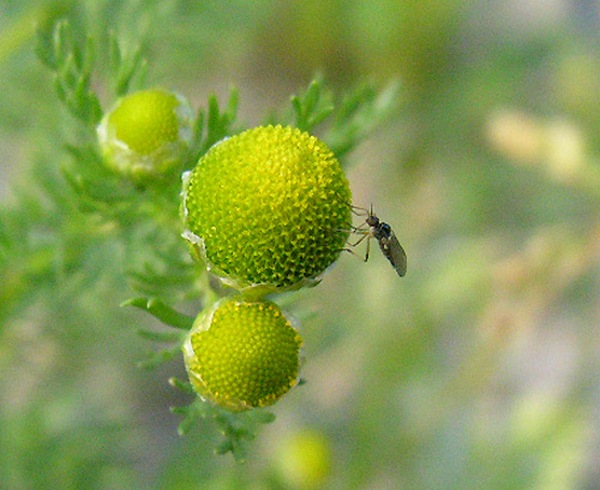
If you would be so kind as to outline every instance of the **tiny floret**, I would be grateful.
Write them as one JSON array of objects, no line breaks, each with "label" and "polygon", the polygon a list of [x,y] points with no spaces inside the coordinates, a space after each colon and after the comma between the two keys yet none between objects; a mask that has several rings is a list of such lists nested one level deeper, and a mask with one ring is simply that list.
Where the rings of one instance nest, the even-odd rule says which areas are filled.
[{"label": "tiny floret", "polygon": [[296,128],[277,126],[264,126],[251,129],[217,143],[201,159],[184,181],[183,214],[186,229],[184,236],[195,250],[194,255],[204,261],[209,269],[226,283],[240,290],[259,288],[266,291],[291,289],[316,282],[325,269],[335,261],[344,247],[351,227],[350,203],[351,195],[348,182],[337,159],[329,148],[315,137]]},{"label": "tiny floret", "polygon": [[185,364],[192,386],[201,397],[232,411],[241,411],[272,404],[297,384],[300,362],[301,337],[276,304],[266,300],[248,301],[241,298],[225,298],[198,316],[183,347]]}]

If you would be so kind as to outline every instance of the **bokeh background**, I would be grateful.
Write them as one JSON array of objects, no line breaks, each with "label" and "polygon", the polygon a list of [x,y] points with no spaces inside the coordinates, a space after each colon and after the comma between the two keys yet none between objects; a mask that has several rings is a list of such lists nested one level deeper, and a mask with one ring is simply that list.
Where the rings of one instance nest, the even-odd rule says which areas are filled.
[{"label": "bokeh background", "polygon": [[[0,1],[0,194],[3,220],[31,222],[2,249],[0,276],[0,489],[64,488],[258,489],[277,488],[436,489],[598,489],[600,479],[600,2],[592,0],[401,0],[276,2],[152,0],[64,2]],[[401,84],[398,111],[345,160],[356,206],[370,206],[394,228],[409,257],[408,275],[401,280],[375,250],[368,264],[345,253],[319,286],[298,296],[288,309],[302,319],[306,384],[292,391],[273,408],[278,420],[261,430],[242,466],[229,457],[211,454],[218,436],[209,420],[200,423],[184,438],[177,436],[178,417],[168,410],[190,399],[167,385],[168,376],[186,377],[179,357],[151,372],[135,366],[151,346],[135,332],[141,325],[157,326],[147,316],[117,306],[133,294],[124,277],[117,244],[87,237],[84,219],[58,205],[43,192],[24,201],[21,191],[59,177],[65,141],[72,141],[78,130],[54,95],[51,75],[34,56],[34,23],[75,12],[99,38],[112,28],[124,42],[147,39],[148,84],[166,86],[187,95],[197,108],[211,92],[225,98],[232,84],[240,90],[240,124],[257,125],[320,72],[338,94],[366,80],[382,90],[394,81]],[[66,267],[61,257],[76,251],[82,236],[89,245]],[[37,243],[35,256],[20,243]],[[34,216],[46,216],[38,227]]]}]

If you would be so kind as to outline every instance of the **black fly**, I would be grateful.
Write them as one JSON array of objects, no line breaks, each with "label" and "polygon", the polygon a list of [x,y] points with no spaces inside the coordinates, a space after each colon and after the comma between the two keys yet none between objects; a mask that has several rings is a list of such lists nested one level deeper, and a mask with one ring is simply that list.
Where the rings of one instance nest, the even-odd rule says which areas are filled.
[{"label": "black fly", "polygon": [[394,268],[398,275],[402,277],[406,274],[407,268],[407,257],[405,252],[395,235],[390,225],[380,220],[373,212],[372,206],[370,210],[360,208],[356,208],[367,214],[365,222],[368,229],[360,228],[356,228],[355,231],[364,235],[352,246],[357,245],[367,238],[367,249],[365,257],[365,261],[369,259],[370,245],[370,239],[375,237],[383,254],[388,260]]}]

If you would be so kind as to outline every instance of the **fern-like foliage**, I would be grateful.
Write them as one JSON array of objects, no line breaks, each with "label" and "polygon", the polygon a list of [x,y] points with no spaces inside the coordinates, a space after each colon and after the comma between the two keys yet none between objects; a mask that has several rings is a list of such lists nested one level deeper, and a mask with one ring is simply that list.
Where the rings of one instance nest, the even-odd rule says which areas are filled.
[{"label": "fern-like foliage", "polygon": [[[275,415],[264,409],[255,409],[242,413],[233,413],[205,402],[200,397],[190,404],[183,407],[173,407],[172,411],[184,417],[178,428],[179,435],[185,435],[196,424],[198,419],[212,420],[218,430],[222,435],[222,440],[214,450],[215,454],[224,454],[231,453],[238,462],[244,462],[248,451],[249,444],[256,436],[261,425],[271,423],[275,420]],[[183,382],[175,378],[171,378],[170,383],[184,392],[194,393],[190,383]]]},{"label": "fern-like foliage", "polygon": [[[88,287],[102,274],[102,267],[117,268],[135,295],[122,305],[140,309],[165,324],[165,331],[138,330],[142,337],[160,346],[140,364],[151,367],[178,356],[194,318],[178,311],[181,305],[200,312],[206,300],[222,295],[223,291],[211,284],[206,272],[191,260],[183,240],[179,213],[181,182],[176,180],[141,186],[128,181],[105,166],[96,139],[96,128],[103,115],[101,98],[94,87],[110,88],[107,106],[134,88],[144,87],[148,69],[144,39],[125,51],[117,33],[106,33],[104,44],[85,32],[80,24],[76,30],[66,18],[39,27],[36,51],[41,62],[49,69],[57,96],[77,124],[76,133],[62,143],[66,159],[60,168],[37,167],[36,180],[17,196],[17,206],[11,210],[2,210],[0,222],[0,277],[5,285],[0,291],[1,314],[7,315],[18,308],[26,292],[67,283],[71,288]],[[396,107],[397,91],[394,86],[380,94],[371,87],[363,86],[338,101],[318,76],[299,95],[293,96],[281,116],[272,116],[264,121],[276,124],[292,124],[307,132],[318,131],[339,157],[352,149]],[[212,420],[224,437],[216,453],[232,453],[236,459],[243,460],[249,443],[256,435],[260,425],[274,421],[274,415],[262,409],[240,414],[231,413],[199,398],[188,383],[172,380],[171,384],[193,396],[192,404],[172,410],[183,416],[179,433],[186,433],[198,419]],[[233,88],[224,104],[212,94],[197,112],[193,128],[193,138],[183,166],[188,171],[214,143],[247,128],[237,126],[238,92]],[[85,262],[83,258],[99,247],[119,258],[108,265],[105,259]],[[109,63],[98,63],[98,53],[103,53]],[[83,236],[77,230],[87,230]]]},{"label": "fern-like foliage", "polygon": [[[176,378],[170,378],[169,382],[174,387],[193,396],[194,400],[186,406],[172,408],[173,412],[183,417],[178,429],[179,435],[184,435],[201,419],[212,420],[218,430],[222,435],[222,440],[215,449],[215,454],[222,454],[231,453],[237,461],[243,462],[246,456],[249,442],[256,437],[260,425],[273,422],[275,418],[274,414],[264,409],[255,409],[245,413],[233,413],[228,411],[202,399],[196,395],[190,383],[181,381]],[[122,306],[132,306],[145,311],[175,330],[160,332],[141,329],[137,332],[148,340],[163,343],[172,343],[172,347],[151,353],[146,360],[140,363],[140,367],[152,368],[171,359],[181,352],[181,347],[186,337],[187,331],[191,328],[194,319],[175,310],[166,304],[156,299],[138,298],[133,298],[125,302]]]},{"label": "fern-like foliage", "polygon": [[292,124],[307,132],[314,132],[324,126],[323,138],[339,159],[351,151],[375,129],[388,119],[398,110],[400,89],[398,83],[392,83],[380,93],[370,84],[362,84],[336,102],[333,93],[325,87],[325,83],[321,77],[316,77],[305,90],[291,97],[291,116],[287,116]]},{"label": "fern-like foliage", "polygon": [[54,73],[54,85],[58,96],[73,115],[81,121],[87,124],[97,124],[102,116],[102,112],[98,98],[91,87],[91,78],[95,61],[96,47],[93,39],[89,36],[82,40],[75,38],[74,32],[66,20],[61,20],[55,25],[53,30],[38,34],[37,54],[40,60],[48,66]]}]

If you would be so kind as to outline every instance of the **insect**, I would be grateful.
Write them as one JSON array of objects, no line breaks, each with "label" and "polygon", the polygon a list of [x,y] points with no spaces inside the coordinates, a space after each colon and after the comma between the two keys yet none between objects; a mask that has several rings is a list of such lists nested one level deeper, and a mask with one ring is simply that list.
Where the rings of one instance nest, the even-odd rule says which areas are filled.
[{"label": "insect", "polygon": [[383,254],[391,264],[400,277],[405,276],[407,269],[407,257],[405,252],[395,235],[391,227],[388,223],[381,221],[377,215],[375,215],[371,206],[369,210],[361,208],[353,208],[353,210],[357,210],[362,214],[366,214],[365,225],[369,228],[364,230],[364,227],[355,228],[355,232],[364,235],[356,242],[351,246],[355,246],[362,242],[366,237],[367,241],[367,248],[364,261],[368,261],[370,249],[370,238],[376,239]]}]

